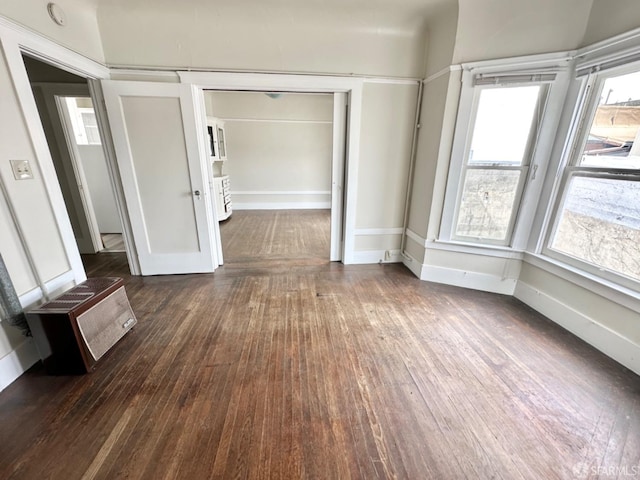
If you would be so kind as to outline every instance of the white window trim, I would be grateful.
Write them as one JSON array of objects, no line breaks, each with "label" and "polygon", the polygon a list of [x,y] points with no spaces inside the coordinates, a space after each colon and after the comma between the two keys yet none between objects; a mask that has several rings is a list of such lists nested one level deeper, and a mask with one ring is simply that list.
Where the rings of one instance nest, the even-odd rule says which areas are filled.
[{"label": "white window trim", "polygon": [[[599,279],[609,285],[619,285],[622,292],[640,292],[640,282],[607,269],[558,251],[551,248],[552,238],[557,226],[561,209],[570,179],[578,173],[585,173],[589,176],[608,177],[612,169],[591,167],[587,168],[577,165],[577,163],[588,137],[592,119],[598,106],[598,95],[607,78],[622,75],[640,70],[640,46],[634,49],[625,49],[629,62],[625,63],[620,53],[612,53],[597,60],[590,59],[583,64],[579,62],[576,66],[576,81],[581,82],[580,91],[575,104],[573,116],[554,183],[552,200],[545,216],[544,228],[536,252],[554,262],[562,265],[574,272],[581,272],[589,279]],[[611,64],[610,68],[600,69],[601,65]],[[589,68],[592,73],[584,73]]]},{"label": "white window trim", "polygon": [[[572,51],[558,54],[541,55],[463,64],[462,84],[458,111],[438,242],[451,245],[452,249],[461,244],[481,248],[509,249],[515,251],[523,251],[527,245],[547,170],[557,129],[563,109],[563,100],[569,86],[570,80]],[[549,84],[543,114],[543,119],[538,130],[536,143],[529,161],[529,170],[523,184],[523,190],[508,245],[485,242],[462,241],[453,234],[459,199],[463,185],[461,176],[465,169],[465,154],[473,128],[476,97],[477,88],[474,79],[488,76],[507,76],[513,78],[520,78],[524,76],[538,77],[539,81],[531,80],[525,84]],[[555,80],[550,83],[548,75],[555,74]]]}]

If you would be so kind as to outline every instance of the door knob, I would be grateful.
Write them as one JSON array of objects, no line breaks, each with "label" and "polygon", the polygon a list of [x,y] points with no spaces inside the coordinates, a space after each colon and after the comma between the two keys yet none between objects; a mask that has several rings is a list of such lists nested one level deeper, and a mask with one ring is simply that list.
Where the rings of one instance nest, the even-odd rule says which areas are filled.
[{"label": "door knob", "polygon": [[195,190],[194,193],[195,196],[199,199],[200,199],[200,195],[201,195],[199,190]]}]

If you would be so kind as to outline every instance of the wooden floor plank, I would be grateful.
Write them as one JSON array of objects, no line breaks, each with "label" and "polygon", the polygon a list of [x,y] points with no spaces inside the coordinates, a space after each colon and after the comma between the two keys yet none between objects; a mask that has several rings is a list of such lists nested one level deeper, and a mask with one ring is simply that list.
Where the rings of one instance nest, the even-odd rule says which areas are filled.
[{"label": "wooden floor plank", "polygon": [[513,298],[419,281],[401,265],[346,266],[328,261],[328,212],[262,212],[234,216],[224,227],[227,245],[225,264],[215,274],[148,277],[130,277],[125,254],[103,253],[83,258],[89,276],[122,275],[139,324],[101,360],[93,373],[81,376],[47,376],[37,365],[0,394],[0,479],[89,479],[332,478],[349,479],[405,478],[446,479],[469,478],[524,479],[633,478],[640,475],[640,378],[596,351]]}]

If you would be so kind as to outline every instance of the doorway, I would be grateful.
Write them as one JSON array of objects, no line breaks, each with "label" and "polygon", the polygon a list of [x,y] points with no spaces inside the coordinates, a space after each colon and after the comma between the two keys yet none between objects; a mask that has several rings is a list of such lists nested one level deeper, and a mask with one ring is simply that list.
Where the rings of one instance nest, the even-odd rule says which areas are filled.
[{"label": "doorway", "polygon": [[220,158],[217,135],[211,138],[210,161],[218,215],[224,265],[268,262],[308,264],[342,260],[343,189],[332,188],[343,183],[346,128],[346,95],[333,93],[204,90],[204,99],[209,133],[219,131],[223,134],[225,155]]},{"label": "doorway", "polygon": [[23,59],[40,118],[75,239],[86,271],[88,255],[104,252],[117,252],[126,257],[122,233],[122,223],[110,179],[100,133],[87,80],[24,54]]}]

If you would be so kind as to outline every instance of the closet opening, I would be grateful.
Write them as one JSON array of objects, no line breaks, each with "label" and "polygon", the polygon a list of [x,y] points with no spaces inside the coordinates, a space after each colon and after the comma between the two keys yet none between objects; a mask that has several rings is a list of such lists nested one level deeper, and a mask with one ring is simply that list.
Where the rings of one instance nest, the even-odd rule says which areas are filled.
[{"label": "closet opening", "polygon": [[219,225],[223,261],[226,267],[242,266],[313,265],[342,260],[345,151],[346,139],[346,93],[330,93],[203,90],[206,113],[208,164],[213,205]]}]

